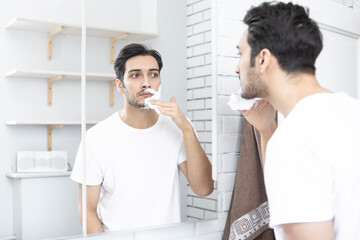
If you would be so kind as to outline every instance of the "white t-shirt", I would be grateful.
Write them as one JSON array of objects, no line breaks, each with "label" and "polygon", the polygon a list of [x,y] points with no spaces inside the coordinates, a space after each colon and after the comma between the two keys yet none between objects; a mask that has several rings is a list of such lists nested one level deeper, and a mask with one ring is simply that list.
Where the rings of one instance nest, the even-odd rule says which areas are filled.
[{"label": "white t-shirt", "polygon": [[274,228],[277,239],[282,240],[283,236],[281,224],[326,221],[333,219],[335,238],[341,240],[360,239],[360,101],[350,97],[343,93],[319,93],[307,97],[298,102],[294,108],[275,132],[269,141],[266,149],[265,180],[271,217],[270,226]]},{"label": "white t-shirt", "polygon": [[[155,125],[146,129],[135,129],[124,123],[117,112],[87,131],[86,138],[86,168],[87,174],[86,185],[97,185],[102,184],[98,210],[99,217],[103,224],[104,230],[112,231],[173,223],[177,223],[181,221],[180,213],[179,164],[187,159],[183,141],[183,134],[170,117],[160,115]],[[80,144],[71,178],[78,183],[83,183],[82,155],[82,144]]]}]

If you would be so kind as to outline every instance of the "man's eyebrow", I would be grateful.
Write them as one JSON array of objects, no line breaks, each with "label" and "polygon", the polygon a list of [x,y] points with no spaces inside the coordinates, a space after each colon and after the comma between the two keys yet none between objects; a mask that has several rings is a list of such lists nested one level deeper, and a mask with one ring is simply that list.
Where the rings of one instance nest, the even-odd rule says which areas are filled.
[{"label": "man's eyebrow", "polygon": [[140,69],[130,69],[128,72],[128,73],[133,72],[138,72],[142,70]]},{"label": "man's eyebrow", "polygon": [[[128,72],[128,73],[133,72],[139,72],[143,70],[141,69],[130,69]],[[159,73],[159,69],[155,68],[151,68],[151,69],[148,70],[151,71],[158,71]]]}]

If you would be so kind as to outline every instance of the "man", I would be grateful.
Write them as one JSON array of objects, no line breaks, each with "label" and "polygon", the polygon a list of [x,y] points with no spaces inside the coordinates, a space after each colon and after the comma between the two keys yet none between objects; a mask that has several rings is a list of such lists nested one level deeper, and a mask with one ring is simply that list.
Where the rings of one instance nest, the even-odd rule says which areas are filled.
[{"label": "man", "polygon": [[[322,48],[322,36],[317,25],[308,15],[308,11],[301,6],[290,3],[265,3],[250,9],[243,20],[248,26],[241,39],[238,48],[240,59],[236,70],[240,77],[243,97],[248,99],[259,97],[263,99],[250,110],[242,111],[244,117],[260,131],[265,156],[264,171],[266,188],[268,196],[271,220],[270,225],[275,231],[276,239],[317,239],[360,239],[360,117],[360,102],[344,93],[334,93],[320,86],[315,76],[315,61]],[[285,120],[277,127],[275,120],[275,108],[285,116]]]},{"label": "man", "polygon": [[[130,44],[121,50],[115,62],[114,67],[117,76],[116,83],[118,91],[124,95],[124,108],[90,129],[87,133],[86,143],[87,199],[87,225],[88,233],[93,233],[159,225],[180,222],[180,207],[179,168],[186,177],[192,189],[196,194],[204,196],[210,194],[213,190],[213,182],[211,174],[211,165],[198,141],[192,126],[176,104],[174,97],[169,102],[157,100],[151,100],[151,105],[158,108],[160,115],[145,106],[145,99],[150,97],[160,89],[160,72],[163,64],[159,53],[139,44]],[[81,185],[83,180],[82,171],[82,147],[80,146],[71,178],[79,184],[79,209],[81,217]]]}]

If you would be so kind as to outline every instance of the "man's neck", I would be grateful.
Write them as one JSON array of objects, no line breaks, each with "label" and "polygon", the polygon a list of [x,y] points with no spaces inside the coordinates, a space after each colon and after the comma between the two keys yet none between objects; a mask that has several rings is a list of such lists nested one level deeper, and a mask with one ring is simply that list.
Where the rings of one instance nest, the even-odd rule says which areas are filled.
[{"label": "man's neck", "polygon": [[144,129],[152,127],[157,121],[159,116],[158,115],[154,110],[150,109],[145,109],[137,108],[125,103],[125,105],[123,109],[122,109],[118,112],[119,116],[123,122],[130,126],[134,128],[140,129]]},{"label": "man's neck", "polygon": [[300,100],[308,96],[319,93],[329,93],[330,91],[320,86],[316,79],[314,75],[308,74],[297,74],[299,75],[283,77],[282,79],[278,78],[277,87],[273,88],[272,89],[268,99],[272,105],[286,117]]}]

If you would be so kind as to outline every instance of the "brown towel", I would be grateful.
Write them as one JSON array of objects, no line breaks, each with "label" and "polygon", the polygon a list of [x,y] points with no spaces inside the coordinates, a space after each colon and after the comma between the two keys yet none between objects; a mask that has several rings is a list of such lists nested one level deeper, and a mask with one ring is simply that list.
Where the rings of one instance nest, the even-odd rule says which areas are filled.
[{"label": "brown towel", "polygon": [[261,145],[259,132],[245,119],[244,120],[243,131],[241,143],[240,156],[237,169],[237,174],[229,210],[222,240],[238,240],[242,239],[251,240],[271,240],[275,239],[273,231],[268,225],[270,217],[264,183],[263,172],[260,160],[261,158]]}]

